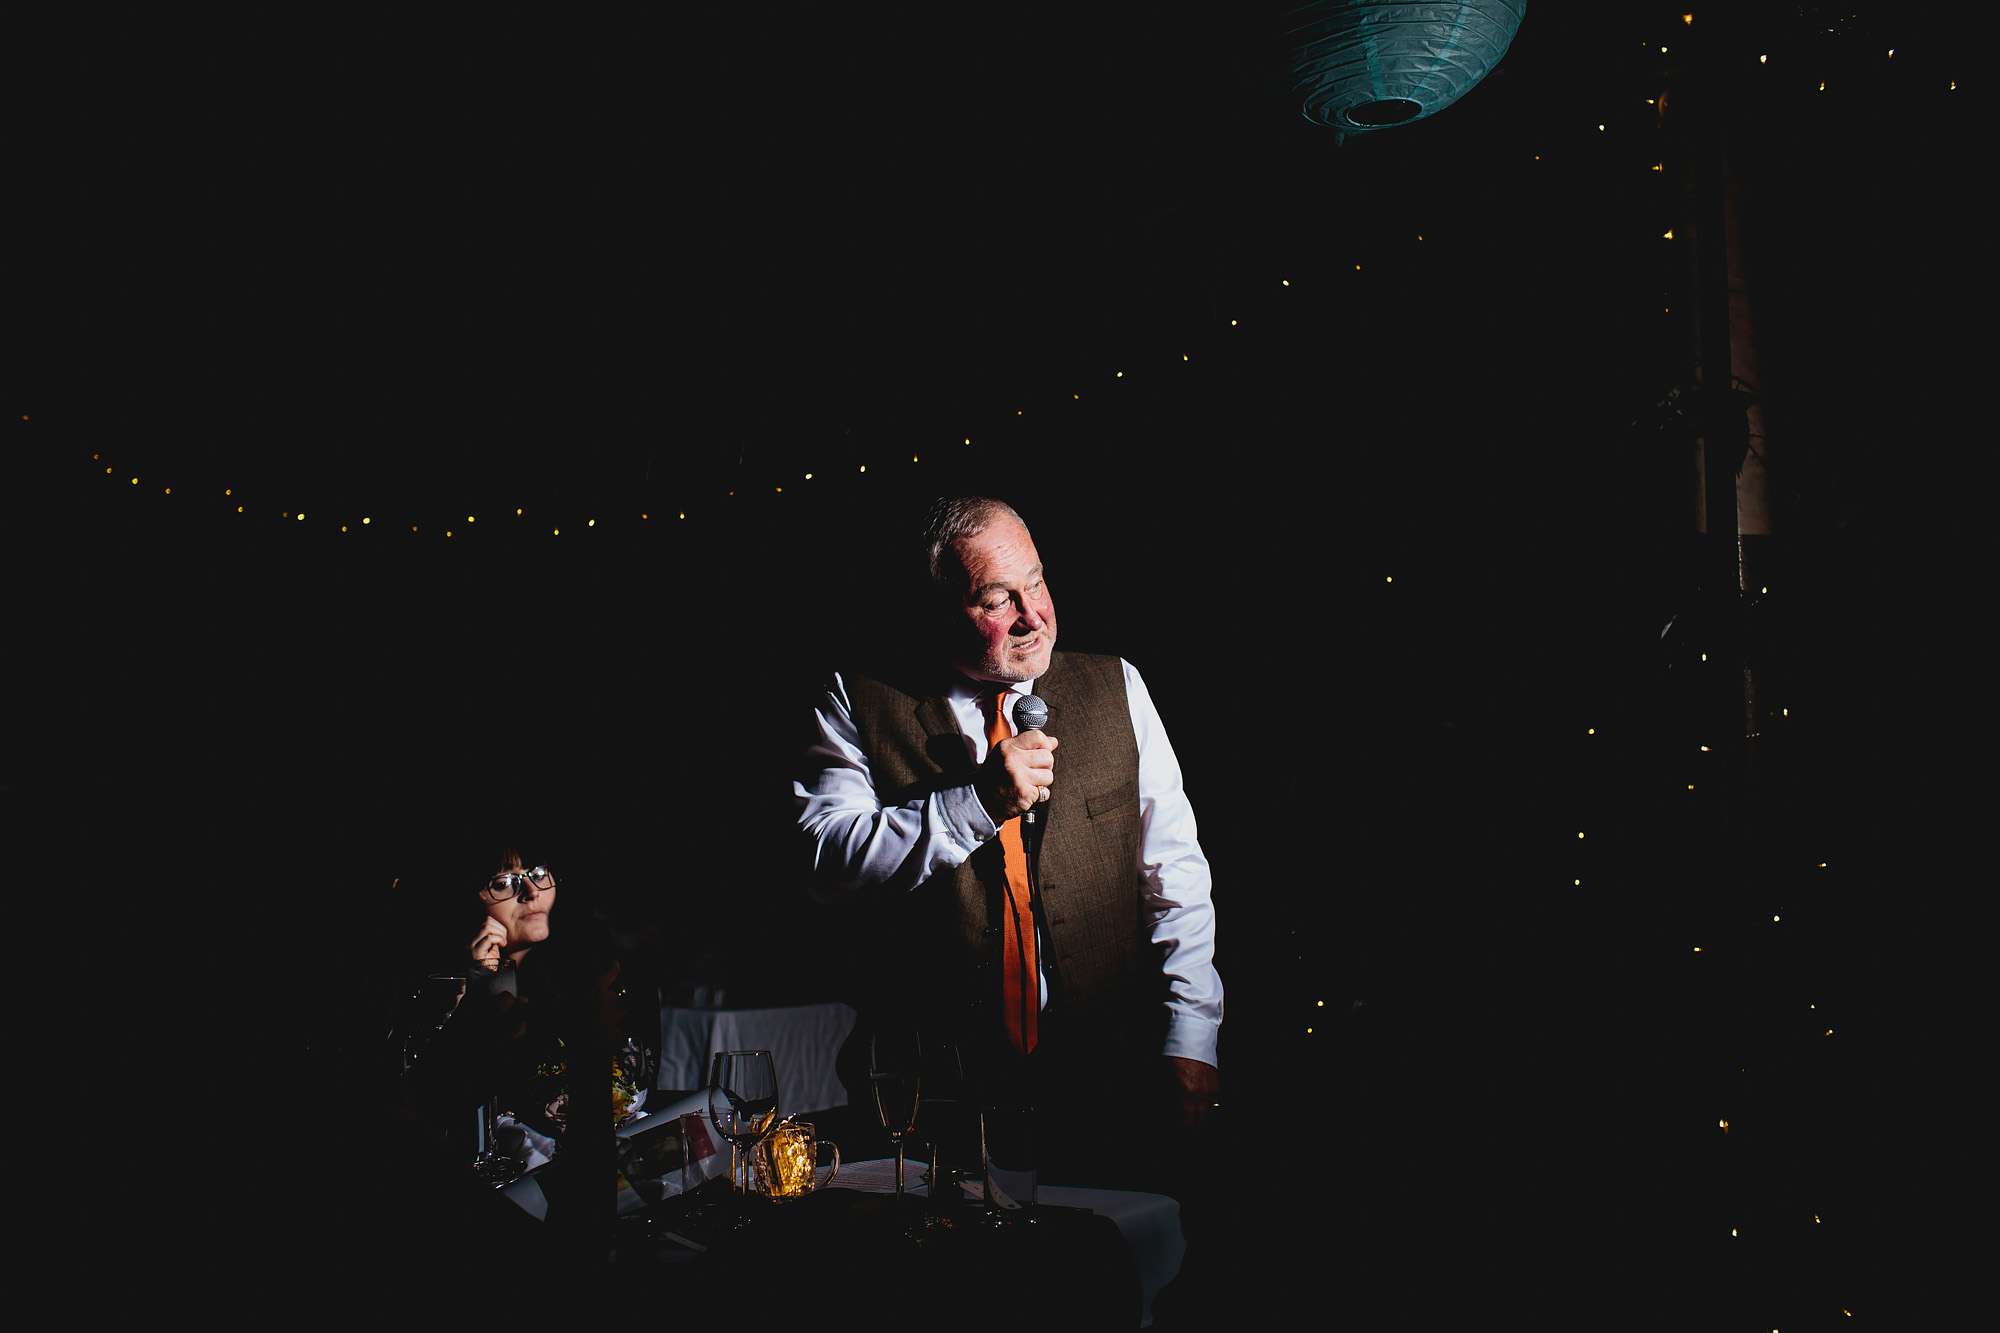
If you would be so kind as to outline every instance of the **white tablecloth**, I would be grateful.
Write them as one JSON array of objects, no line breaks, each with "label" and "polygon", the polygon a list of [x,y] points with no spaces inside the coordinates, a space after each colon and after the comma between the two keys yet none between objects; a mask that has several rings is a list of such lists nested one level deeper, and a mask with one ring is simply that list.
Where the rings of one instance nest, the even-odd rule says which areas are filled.
[{"label": "white tablecloth", "polygon": [[[1180,1223],[1180,1204],[1168,1196],[1147,1193],[1055,1185],[1039,1185],[1036,1201],[1054,1206],[1086,1209],[1113,1221],[1133,1254],[1141,1289],[1141,1327],[1151,1326],[1153,1299],[1178,1273],[1187,1248]],[[894,1159],[843,1163],[834,1184],[838,1187],[867,1192],[894,1194]],[[921,1196],[928,1192],[922,1182],[923,1164],[906,1162],[906,1193]],[[978,1198],[977,1182],[967,1182],[962,1186],[968,1198]]]},{"label": "white tablecloth", "polygon": [[[1151,1326],[1154,1298],[1178,1273],[1187,1248],[1180,1223],[1180,1205],[1170,1197],[1147,1193],[1043,1184],[1037,1191],[1038,1203],[1085,1209],[1113,1220],[1133,1256],[1141,1294],[1141,1327]],[[884,1159],[844,1163],[832,1181],[837,1187],[882,1194],[894,1193],[894,1160]],[[506,1195],[538,1220],[546,1217],[547,1203],[534,1176],[525,1176],[505,1188]],[[921,1162],[906,1163],[906,1193],[918,1196],[926,1195]],[[726,1171],[725,1149],[701,1164],[698,1172],[704,1179]],[[663,1119],[672,1119],[685,1110],[698,1114],[696,1096],[662,1107]],[[968,1198],[978,1198],[976,1183],[963,1185]],[[820,1183],[828,1184],[829,1169],[821,1168]],[[668,1180],[668,1193],[678,1193],[678,1183]],[[641,1206],[636,1196],[629,1197],[632,1207]]]},{"label": "white tablecloth", "polygon": [[705,1087],[714,1052],[733,1050],[766,1049],[772,1051],[779,1082],[779,1115],[808,1114],[847,1105],[847,1092],[834,1072],[837,1053],[852,1031],[858,1016],[854,1009],[844,1004],[830,1004],[758,1009],[694,1009],[663,1007],[661,1014],[661,1059],[655,1087],[682,1092]]}]

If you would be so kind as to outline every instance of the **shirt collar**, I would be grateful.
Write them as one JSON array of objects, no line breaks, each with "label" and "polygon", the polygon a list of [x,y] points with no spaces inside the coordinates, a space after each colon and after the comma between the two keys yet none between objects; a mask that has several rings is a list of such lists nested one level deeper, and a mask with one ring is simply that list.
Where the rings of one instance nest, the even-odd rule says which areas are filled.
[{"label": "shirt collar", "polygon": [[[983,699],[992,695],[1000,688],[999,683],[973,680],[954,670],[952,674],[952,682],[947,692],[947,697],[954,700],[965,699]],[[1035,680],[1007,684],[1006,689],[1017,696],[1024,696],[1032,692]]]}]

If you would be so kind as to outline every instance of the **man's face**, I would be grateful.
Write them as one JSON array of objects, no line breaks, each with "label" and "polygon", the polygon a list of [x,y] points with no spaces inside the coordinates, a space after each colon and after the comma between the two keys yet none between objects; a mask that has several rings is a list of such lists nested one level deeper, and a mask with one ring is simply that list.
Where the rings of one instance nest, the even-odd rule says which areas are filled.
[{"label": "man's face", "polygon": [[960,670],[976,679],[1003,684],[1032,680],[1047,673],[1057,634],[1053,603],[1043,576],[1042,561],[1024,525],[1002,514],[975,536],[958,542],[954,548],[967,576],[959,611],[968,632],[961,636],[955,660]]}]

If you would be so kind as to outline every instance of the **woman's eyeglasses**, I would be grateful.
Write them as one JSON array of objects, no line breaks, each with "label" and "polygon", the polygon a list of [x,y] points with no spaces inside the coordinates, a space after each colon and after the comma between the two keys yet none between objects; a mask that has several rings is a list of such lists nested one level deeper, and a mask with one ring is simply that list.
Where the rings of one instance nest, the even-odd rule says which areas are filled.
[{"label": "woman's eyeglasses", "polygon": [[481,900],[492,903],[501,903],[511,898],[518,902],[527,902],[539,891],[545,891],[554,888],[553,873],[546,866],[537,866],[526,870],[501,872],[489,880],[480,891]]}]

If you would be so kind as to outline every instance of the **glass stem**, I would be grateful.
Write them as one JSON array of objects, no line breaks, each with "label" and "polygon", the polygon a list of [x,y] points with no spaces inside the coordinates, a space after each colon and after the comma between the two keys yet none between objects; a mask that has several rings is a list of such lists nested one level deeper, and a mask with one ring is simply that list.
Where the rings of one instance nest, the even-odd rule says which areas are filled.
[{"label": "glass stem", "polygon": [[903,1200],[905,1188],[905,1157],[903,1141],[900,1135],[895,1138],[896,1158],[896,1197],[899,1203]]}]

